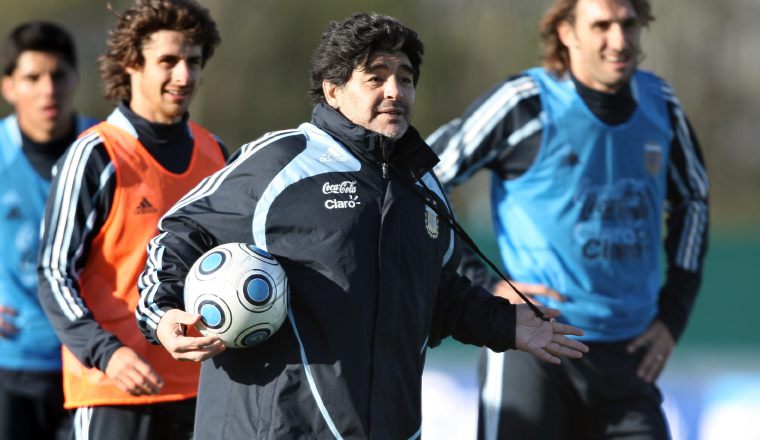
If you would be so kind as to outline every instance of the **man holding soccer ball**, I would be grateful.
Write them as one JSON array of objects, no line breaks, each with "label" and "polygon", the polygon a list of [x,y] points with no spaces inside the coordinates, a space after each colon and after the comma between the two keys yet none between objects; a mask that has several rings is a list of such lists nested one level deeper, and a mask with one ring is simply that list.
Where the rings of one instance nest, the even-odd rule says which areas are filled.
[{"label": "man holding soccer ball", "polygon": [[[438,159],[410,124],[423,48],[415,32],[391,17],[374,14],[356,14],[343,21],[330,23],[313,57],[310,94],[315,104],[311,121],[291,130],[270,133],[242,147],[229,165],[197,186],[160,221],[160,234],[151,243],[137,314],[139,324],[146,338],[162,345],[176,358],[203,362],[195,428],[197,438],[418,438],[421,431],[421,379],[427,347],[437,346],[446,337],[500,351],[517,348],[549,362],[559,362],[558,356],[580,357],[587,347],[565,335],[581,335],[581,330],[537,317],[555,318],[557,311],[516,306],[475,286],[456,272],[459,257],[458,242],[451,227],[451,210],[431,170]],[[291,305],[285,325],[266,342],[252,349],[225,350],[207,338],[184,336],[185,327],[196,323],[200,317],[183,311],[183,283],[189,267],[208,249],[229,242],[248,242],[273,255],[286,270],[291,290]]]}]

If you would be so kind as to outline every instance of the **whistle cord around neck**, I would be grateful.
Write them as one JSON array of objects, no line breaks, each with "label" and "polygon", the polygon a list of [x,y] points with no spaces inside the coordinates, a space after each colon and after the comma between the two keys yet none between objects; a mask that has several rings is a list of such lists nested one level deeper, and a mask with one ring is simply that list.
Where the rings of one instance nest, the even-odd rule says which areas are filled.
[{"label": "whistle cord around neck", "polygon": [[[429,207],[439,216],[443,218],[457,235],[496,273],[499,277],[505,281],[532,310],[536,316],[545,321],[550,321],[538,307],[529,300],[527,296],[520,291],[480,249],[474,241],[455,219],[441,208],[435,200],[428,194],[424,194],[420,191],[412,183],[413,191]],[[429,193],[433,192],[424,182],[416,172],[412,170],[412,177]]]}]

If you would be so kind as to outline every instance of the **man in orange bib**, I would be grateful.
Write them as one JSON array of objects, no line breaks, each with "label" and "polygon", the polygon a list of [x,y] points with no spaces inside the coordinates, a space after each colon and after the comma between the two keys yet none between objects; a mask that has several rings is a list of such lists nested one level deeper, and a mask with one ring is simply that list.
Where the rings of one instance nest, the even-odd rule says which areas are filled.
[{"label": "man in orange bib", "polygon": [[226,156],[225,148],[212,134],[188,119],[188,107],[200,82],[201,70],[221,41],[215,24],[206,9],[193,0],[139,0],[122,15],[109,37],[107,53],[99,60],[106,97],[120,103],[107,120],[82,134],[60,161],[47,203],[38,266],[41,302],[63,344],[64,407],[75,410],[73,438],[144,439],[190,439],[193,434],[193,421],[198,382],[198,364],[175,361],[166,351],[143,340],[134,320],[138,298],[137,281],[146,259],[146,245],[155,234],[158,220],[178,199],[205,177],[223,166]]}]

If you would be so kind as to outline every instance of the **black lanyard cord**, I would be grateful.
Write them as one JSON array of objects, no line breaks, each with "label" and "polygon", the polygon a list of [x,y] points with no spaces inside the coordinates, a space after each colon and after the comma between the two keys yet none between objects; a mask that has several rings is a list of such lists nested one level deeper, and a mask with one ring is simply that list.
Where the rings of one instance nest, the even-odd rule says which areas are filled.
[{"label": "black lanyard cord", "polygon": [[423,202],[435,212],[439,216],[445,219],[454,232],[493,270],[500,278],[504,280],[533,311],[539,318],[545,321],[550,321],[539,308],[529,300],[527,296],[514,286],[513,284],[500,270],[480,249],[474,241],[455,219],[441,208],[438,204],[429,194],[433,192],[424,182],[416,172],[412,171],[413,178],[429,193],[425,195],[412,184],[414,193],[423,200]]}]

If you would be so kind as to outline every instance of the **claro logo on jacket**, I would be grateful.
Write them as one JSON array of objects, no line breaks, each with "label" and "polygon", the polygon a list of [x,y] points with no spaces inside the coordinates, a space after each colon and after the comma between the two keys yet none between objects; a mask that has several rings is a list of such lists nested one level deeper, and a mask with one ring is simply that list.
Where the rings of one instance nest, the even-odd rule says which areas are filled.
[{"label": "claro logo on jacket", "polygon": [[347,199],[343,197],[339,198],[326,199],[324,205],[326,209],[351,209],[361,204],[358,200],[356,181],[344,181],[337,183],[325,182],[322,188],[323,195],[340,195],[347,196]]}]

